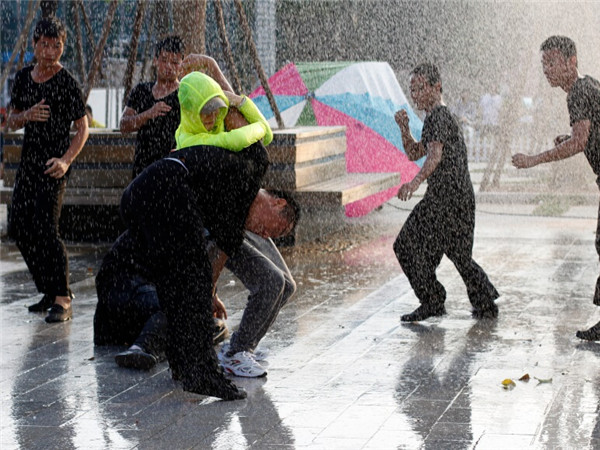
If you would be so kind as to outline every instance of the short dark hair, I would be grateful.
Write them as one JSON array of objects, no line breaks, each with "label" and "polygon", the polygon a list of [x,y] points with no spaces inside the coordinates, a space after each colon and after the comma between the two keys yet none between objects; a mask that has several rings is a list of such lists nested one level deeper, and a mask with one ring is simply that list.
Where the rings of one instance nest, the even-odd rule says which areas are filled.
[{"label": "short dark hair", "polygon": [[433,86],[438,83],[441,83],[441,79],[440,72],[438,68],[435,64],[429,62],[425,62],[420,64],[413,68],[411,72],[411,76],[422,76],[426,79],[430,86]]},{"label": "short dark hair", "polygon": [[566,36],[554,35],[546,39],[542,44],[540,48],[542,52],[556,49],[560,51],[563,56],[567,59],[573,56],[577,56],[576,45],[574,41]]},{"label": "short dark hair", "polygon": [[88,112],[93,115],[93,111],[91,106],[88,104],[86,104],[85,108],[86,112]]},{"label": "short dark hair", "polygon": [[299,220],[301,213],[300,207],[298,203],[293,196],[289,193],[284,191],[267,189],[267,192],[271,195],[275,197],[284,199],[286,201],[286,205],[281,212],[280,215],[293,225],[292,226],[288,233],[292,233],[296,226]]},{"label": "short dark hair", "polygon": [[177,35],[168,36],[157,43],[155,50],[155,58],[159,57],[160,53],[164,51],[177,54],[184,55],[185,51],[185,45],[182,39]]},{"label": "short dark hair", "polygon": [[48,17],[50,18],[45,18],[38,21],[34,29],[33,36],[34,43],[37,43],[41,37],[53,38],[57,38],[61,39],[63,43],[66,42],[67,33],[64,25],[58,18],[54,17]]}]

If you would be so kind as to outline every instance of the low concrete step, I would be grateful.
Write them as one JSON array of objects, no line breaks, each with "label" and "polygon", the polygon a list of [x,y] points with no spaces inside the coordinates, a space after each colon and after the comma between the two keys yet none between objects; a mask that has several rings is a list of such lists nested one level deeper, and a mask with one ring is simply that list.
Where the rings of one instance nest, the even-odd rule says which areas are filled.
[{"label": "low concrete step", "polygon": [[301,207],[301,216],[293,235],[288,237],[284,242],[288,244],[297,244],[317,239],[341,228],[346,222],[345,206],[391,188],[399,184],[400,180],[399,173],[349,173],[344,176],[303,187],[295,191],[294,195]]},{"label": "low concrete step", "polygon": [[349,173],[341,177],[305,186],[297,190],[295,194],[298,199],[303,205],[310,206],[320,206],[327,203],[334,203],[344,206],[350,203],[354,202],[392,187],[400,183],[400,175],[396,173]]}]

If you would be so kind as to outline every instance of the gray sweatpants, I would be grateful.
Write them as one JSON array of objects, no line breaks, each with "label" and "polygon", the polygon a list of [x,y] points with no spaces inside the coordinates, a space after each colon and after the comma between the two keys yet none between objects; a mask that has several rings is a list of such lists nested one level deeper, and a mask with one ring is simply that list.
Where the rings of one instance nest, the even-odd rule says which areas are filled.
[{"label": "gray sweatpants", "polygon": [[279,312],[296,290],[296,284],[284,260],[272,240],[263,238],[247,230],[242,245],[233,257],[227,260],[226,266],[244,285],[250,292],[246,306],[238,330],[232,334],[229,353],[232,354],[243,351],[253,351],[278,316]]}]

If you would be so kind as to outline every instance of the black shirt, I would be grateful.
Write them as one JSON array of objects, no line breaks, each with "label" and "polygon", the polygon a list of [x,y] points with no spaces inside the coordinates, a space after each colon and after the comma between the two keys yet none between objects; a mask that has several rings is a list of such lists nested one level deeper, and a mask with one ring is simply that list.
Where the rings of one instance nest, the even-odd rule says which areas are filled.
[{"label": "black shirt", "polygon": [[148,166],[157,160],[163,157],[176,147],[175,132],[180,122],[180,109],[177,90],[162,98],[155,99],[152,92],[154,82],[139,83],[132,91],[126,105],[134,110],[139,114],[151,108],[157,103],[162,101],[172,108],[167,114],[149,120],[138,130],[137,135],[133,169],[134,178]]},{"label": "black shirt", "polygon": [[567,102],[571,126],[583,120],[590,120],[591,124],[588,140],[584,153],[595,174],[597,175],[597,183],[600,184],[600,83],[595,79],[589,76],[584,76],[586,77],[577,79],[567,97]]},{"label": "black shirt", "polygon": [[64,67],[47,81],[42,83],[37,83],[32,79],[31,74],[34,66],[29,66],[17,72],[11,94],[10,106],[16,110],[25,111],[44,99],[46,104],[50,106],[50,116],[48,121],[44,122],[27,121],[25,129],[21,161],[32,163],[40,168],[46,169],[45,164],[50,158],[63,156],[70,144],[69,134],[72,122],[85,116],[85,106],[79,86],[71,74]]},{"label": "black shirt", "polygon": [[204,227],[208,229],[220,248],[231,257],[242,243],[244,236],[244,228],[249,209],[259,190],[269,164],[267,153],[260,141],[239,152],[234,152],[219,147],[207,146],[197,146],[189,147],[173,152],[169,156],[180,160],[185,165],[187,172],[186,180],[195,192]]},{"label": "black shirt", "polygon": [[428,144],[432,142],[439,142],[443,144],[441,161],[427,180],[428,185],[425,197],[433,197],[443,200],[444,204],[461,205],[466,203],[474,205],[474,193],[468,169],[468,162],[467,151],[462,131],[457,119],[451,113],[447,107],[442,105],[435,108],[426,116],[422,133],[422,143],[426,149]]}]

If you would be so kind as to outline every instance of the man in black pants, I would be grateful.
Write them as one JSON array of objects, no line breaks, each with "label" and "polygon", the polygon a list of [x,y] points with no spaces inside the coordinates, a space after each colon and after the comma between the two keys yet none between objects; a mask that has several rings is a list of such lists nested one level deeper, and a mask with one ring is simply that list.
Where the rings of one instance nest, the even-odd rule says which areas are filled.
[{"label": "man in black pants", "polygon": [[128,273],[138,273],[145,279],[154,284],[169,326],[166,352],[174,377],[182,381],[184,390],[229,400],[243,398],[247,395],[224,377],[212,345],[213,318],[212,313],[213,284],[211,262],[207,253],[203,229],[208,228],[221,251],[232,256],[243,242],[245,221],[251,204],[257,194],[269,161],[263,145],[258,142],[239,152],[232,152],[223,148],[208,146],[195,146],[182,149],[148,167],[125,190],[121,203],[121,215],[127,227],[130,238],[117,243],[113,249]]},{"label": "man in black pants", "polygon": [[[94,318],[94,345],[132,345],[129,349],[115,356],[118,366],[146,370],[155,366],[157,362],[164,358],[167,339],[167,321],[161,309],[155,286],[138,273],[131,273],[132,267],[122,263],[121,253],[123,248],[132,244],[130,233],[126,230],[105,257],[96,279],[98,302]],[[264,290],[284,288],[276,283],[277,277],[282,279],[281,283],[295,284],[288,270],[280,269],[281,257],[274,257],[266,241],[286,235],[292,231],[298,219],[298,207],[294,200],[285,193],[261,190],[253,202],[246,220],[246,230],[243,245],[227,262],[226,266],[248,286],[252,292],[255,284],[260,284],[261,288],[254,294],[262,298],[249,302],[248,307],[256,303],[263,320],[269,321],[272,308],[277,313],[282,305],[273,305],[273,298],[268,296],[266,300],[262,300]],[[215,295],[213,309],[216,315],[226,319],[225,307]],[[223,340],[225,328],[218,327],[216,323],[212,340],[215,344]],[[281,303],[285,303],[293,292],[293,288],[287,295],[280,293]],[[253,321],[249,326],[253,332],[260,333]],[[208,240],[209,256],[214,245],[209,236]],[[246,316],[242,323],[249,321]]]},{"label": "man in black pants", "polygon": [[[552,87],[561,87],[567,94],[567,103],[570,119],[571,135],[561,135],[555,139],[553,148],[539,154],[533,155],[517,154],[513,156],[513,164],[518,168],[528,168],[543,163],[565,159],[583,151],[597,178],[597,183],[600,187],[600,82],[589,76],[581,76],[578,71],[577,53],[574,41],[564,36],[551,36],[543,42],[541,47],[542,57],[542,64],[545,76]],[[600,322],[587,330],[577,331],[576,336],[581,339],[593,341],[600,340]],[[600,210],[599,210],[595,244],[597,252],[600,256]],[[597,281],[593,301],[594,305],[600,305],[600,276]]]},{"label": "man in black pants", "polygon": [[[72,163],[83,148],[89,133],[84,104],[79,86],[73,77],[60,63],[67,35],[65,26],[56,18],[39,20],[33,32],[34,53],[36,64],[17,71],[11,93],[10,110],[7,122],[8,129],[16,130],[25,127],[21,158],[14,185],[9,222],[9,233],[14,238],[40,293],[44,294],[41,300],[27,309],[32,312],[43,312],[50,309],[45,321],[50,323],[70,320],[73,314],[71,290],[69,286],[69,275],[67,251],[59,235],[59,218],[64,194]],[[72,139],[69,134],[72,122],[76,131]]]},{"label": "man in black pants", "polygon": [[394,250],[400,264],[421,304],[416,310],[401,317],[402,322],[420,321],[432,316],[445,315],[446,290],[436,277],[436,271],[444,254],[453,262],[466,285],[469,299],[473,307],[472,313],[475,318],[496,318],[499,310],[494,302],[498,293],[483,270],[472,258],[475,218],[475,201],[473,188],[468,170],[467,153],[461,128],[442,101],[442,86],[438,67],[429,63],[424,63],[413,69],[410,84],[411,95],[418,109],[427,111],[422,134],[422,140],[418,142],[410,134],[408,114],[403,110],[397,112],[395,118],[401,130],[403,143],[407,156],[413,161],[428,156],[422,168],[414,179],[399,188],[398,197],[402,200],[409,200],[423,181],[428,180],[428,187],[424,197],[414,208],[400,232],[394,244]]}]

